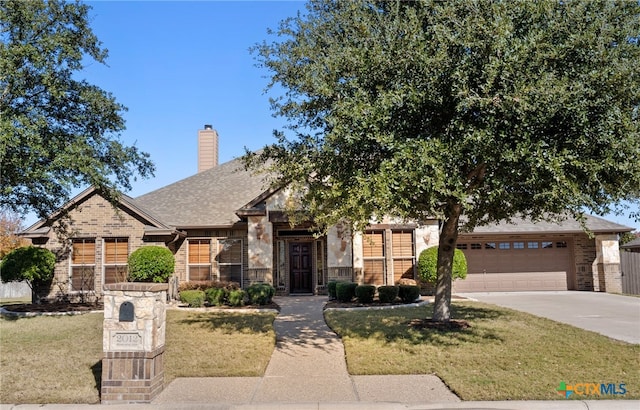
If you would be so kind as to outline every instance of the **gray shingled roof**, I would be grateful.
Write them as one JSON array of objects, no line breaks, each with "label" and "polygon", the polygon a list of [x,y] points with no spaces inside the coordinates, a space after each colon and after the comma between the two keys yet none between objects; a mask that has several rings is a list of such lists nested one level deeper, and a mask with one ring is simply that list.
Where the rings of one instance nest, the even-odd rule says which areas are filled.
[{"label": "gray shingled roof", "polygon": [[[565,220],[558,223],[544,221],[536,222],[518,218],[514,218],[511,223],[503,222],[493,225],[476,227],[473,231],[474,234],[501,234],[524,233],[578,233],[583,232],[583,229],[578,221],[570,217]],[[585,215],[586,221],[586,225],[593,233],[616,233],[632,231],[632,228],[609,221],[595,216]]]},{"label": "gray shingled roof", "polygon": [[640,238],[637,238],[621,246],[621,248],[627,249],[634,248],[640,248]]},{"label": "gray shingled roof", "polygon": [[220,165],[136,198],[134,202],[156,215],[164,222],[177,228],[225,226],[232,225],[240,220],[234,213],[239,209],[268,189],[262,177],[245,170],[239,158]]}]

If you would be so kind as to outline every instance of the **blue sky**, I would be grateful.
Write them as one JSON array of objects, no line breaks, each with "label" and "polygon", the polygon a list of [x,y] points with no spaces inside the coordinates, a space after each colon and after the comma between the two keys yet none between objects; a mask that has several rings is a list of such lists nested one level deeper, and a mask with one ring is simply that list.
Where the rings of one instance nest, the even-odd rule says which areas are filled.
[{"label": "blue sky", "polygon": [[129,110],[124,114],[127,128],[121,135],[122,140],[150,153],[157,169],[155,178],[136,182],[128,194],[134,197],[195,174],[197,170],[197,131],[207,124],[213,125],[220,135],[219,158],[221,163],[242,155],[245,147],[254,150],[274,141],[272,131],[283,124],[281,120],[273,118],[269,109],[268,95],[263,93],[268,83],[266,70],[255,67],[256,60],[249,51],[250,47],[268,38],[267,28],[275,29],[280,21],[304,9],[304,1],[203,1],[193,2],[139,1],[135,2],[89,1],[92,30],[109,51],[108,68],[95,62],[84,71],[87,80],[112,93]]},{"label": "blue sky", "polygon": [[[191,2],[149,1],[86,1],[92,8],[89,13],[92,29],[109,53],[106,66],[92,61],[79,76],[113,94],[116,100],[128,108],[124,115],[127,128],[120,137],[128,145],[132,144],[149,153],[157,168],[153,179],[135,181],[129,195],[135,197],[195,174],[197,170],[197,131],[210,123],[220,134],[219,159],[221,163],[242,155],[245,147],[254,150],[274,141],[273,130],[282,126],[284,121],[272,117],[265,89],[268,83],[268,72],[255,66],[256,61],[249,51],[250,47],[269,38],[267,28],[276,29],[280,21],[305,9],[304,1],[195,1]],[[608,219],[639,229],[640,224],[625,217],[607,216]],[[27,226],[36,221],[27,217]]]}]

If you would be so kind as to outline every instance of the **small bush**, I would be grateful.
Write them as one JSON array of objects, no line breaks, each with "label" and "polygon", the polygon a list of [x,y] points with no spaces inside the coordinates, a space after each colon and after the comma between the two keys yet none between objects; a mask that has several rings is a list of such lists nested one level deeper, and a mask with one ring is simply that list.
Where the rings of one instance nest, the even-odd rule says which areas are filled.
[{"label": "small bush", "polygon": [[[437,280],[437,269],[438,247],[431,247],[422,251],[419,256],[417,269],[420,279],[425,282],[435,285]],[[455,249],[452,270],[452,279],[465,279],[467,275],[467,264],[465,254],[459,249]]]},{"label": "small bush", "polygon": [[399,286],[379,286],[378,289],[378,295],[380,303],[393,303],[398,296],[399,290]]},{"label": "small bush", "polygon": [[404,303],[410,303],[415,302],[419,298],[420,294],[420,287],[412,285],[400,285],[398,294],[401,299]]},{"label": "small bush", "polygon": [[234,289],[229,292],[228,299],[230,305],[234,307],[236,307],[243,306],[246,295],[245,291],[241,289]]},{"label": "small bush", "polygon": [[180,298],[181,302],[186,303],[191,307],[202,307],[204,304],[205,296],[205,292],[200,290],[186,290],[179,293]]},{"label": "small bush", "polygon": [[190,290],[201,290],[205,291],[210,288],[224,288],[228,290],[239,289],[240,287],[239,283],[235,282],[217,281],[190,281],[186,282],[180,282],[179,291]]},{"label": "small bush", "polygon": [[257,283],[249,286],[246,291],[249,299],[249,303],[253,305],[265,305],[271,302],[273,297],[275,293],[275,288],[267,283]]},{"label": "small bush", "polygon": [[360,285],[355,288],[355,293],[356,297],[360,303],[372,303],[375,295],[376,287],[373,285]]},{"label": "small bush", "polygon": [[55,255],[49,250],[45,248],[30,246],[15,249],[8,253],[0,263],[0,277],[3,282],[19,281],[26,280],[32,291],[32,303],[36,303],[40,292],[47,293],[53,278],[56,259]]},{"label": "small bush", "polygon": [[336,297],[339,302],[350,302],[355,296],[355,290],[358,285],[352,282],[339,282],[336,286]]},{"label": "small bush", "polygon": [[221,306],[227,303],[228,295],[228,290],[223,287],[212,287],[214,288],[209,288],[205,290],[205,298],[208,303],[213,306]]},{"label": "small bush", "polygon": [[128,271],[130,280],[136,282],[147,282],[166,283],[174,271],[175,262],[174,257],[169,249],[161,246],[145,246],[138,249],[131,254],[128,259]]},{"label": "small bush", "polygon": [[338,283],[337,281],[330,281],[327,286],[329,298],[331,300],[335,300],[337,297],[337,292],[336,287]]}]

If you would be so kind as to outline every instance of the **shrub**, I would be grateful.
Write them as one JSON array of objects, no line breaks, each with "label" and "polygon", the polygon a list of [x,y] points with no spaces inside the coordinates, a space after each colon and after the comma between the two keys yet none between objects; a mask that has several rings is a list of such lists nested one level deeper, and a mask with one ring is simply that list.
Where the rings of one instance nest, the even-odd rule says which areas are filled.
[{"label": "shrub", "polygon": [[174,271],[175,262],[174,257],[169,249],[161,246],[146,246],[138,249],[131,254],[128,259],[129,280],[137,282],[147,282],[166,283]]},{"label": "shrub", "polygon": [[378,289],[379,302],[384,303],[393,303],[398,296],[399,290],[399,286],[380,286]]},{"label": "shrub", "polygon": [[336,286],[336,296],[339,302],[350,302],[355,296],[355,290],[358,285],[352,282],[338,282]]},{"label": "shrub", "polygon": [[249,303],[253,305],[265,305],[271,302],[273,297],[275,293],[275,288],[269,284],[265,283],[257,283],[249,286],[246,291],[249,299]]},{"label": "shrub", "polygon": [[205,290],[205,298],[208,303],[213,306],[221,306],[227,303],[228,297],[228,290],[223,287],[213,287]]},{"label": "shrub", "polygon": [[180,298],[181,302],[186,303],[191,307],[202,307],[204,304],[205,296],[205,292],[200,290],[186,290],[179,293]]},{"label": "shrub", "polygon": [[179,287],[179,291],[188,290],[201,290],[205,291],[210,288],[224,288],[228,290],[239,289],[240,287],[239,283],[235,282],[219,281],[188,281],[186,282],[180,282]]},{"label": "shrub", "polygon": [[373,302],[374,297],[376,289],[375,285],[360,285],[355,288],[355,294],[359,302],[364,303],[369,303]]},{"label": "shrub", "polygon": [[419,286],[411,285],[400,285],[398,294],[401,299],[404,303],[411,303],[415,301],[419,298],[420,294],[420,290]]},{"label": "shrub", "polygon": [[38,295],[40,290],[44,291],[50,285],[53,278],[56,258],[54,254],[48,249],[30,246],[15,249],[6,255],[0,265],[0,277],[2,282],[19,281],[27,281],[32,291],[32,303],[37,302]]},{"label": "shrub", "polygon": [[337,292],[336,287],[338,283],[337,281],[330,281],[327,286],[329,298],[331,300],[335,300],[337,297]]},{"label": "shrub", "polygon": [[[438,247],[431,247],[421,251],[418,262],[418,273],[421,280],[428,283],[435,285],[437,280],[437,259]],[[465,254],[460,250],[455,248],[452,270],[452,279],[465,279],[467,274],[467,264]]]},{"label": "shrub", "polygon": [[243,306],[246,294],[245,290],[239,289],[234,289],[229,292],[228,296],[228,300],[230,305],[236,307]]}]

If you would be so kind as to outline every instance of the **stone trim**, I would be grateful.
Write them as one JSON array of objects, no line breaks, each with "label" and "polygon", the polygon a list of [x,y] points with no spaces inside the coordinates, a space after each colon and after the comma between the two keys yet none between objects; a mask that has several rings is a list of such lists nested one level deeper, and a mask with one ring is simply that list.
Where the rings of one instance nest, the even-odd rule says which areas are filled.
[{"label": "stone trim", "polygon": [[156,292],[167,291],[170,286],[166,283],[156,283],[134,282],[121,282],[123,283],[107,284],[103,286],[104,290],[113,291],[129,291],[152,292]]}]

